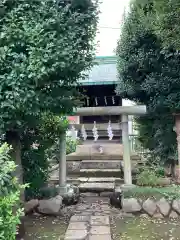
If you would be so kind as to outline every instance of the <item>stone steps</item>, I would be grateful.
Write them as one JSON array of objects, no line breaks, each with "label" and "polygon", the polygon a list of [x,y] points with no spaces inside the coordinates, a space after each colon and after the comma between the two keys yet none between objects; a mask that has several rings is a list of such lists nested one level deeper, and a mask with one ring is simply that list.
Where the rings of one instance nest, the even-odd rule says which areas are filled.
[{"label": "stone steps", "polygon": [[[88,159],[88,160],[71,161],[67,161],[67,169],[68,183],[72,183],[76,185],[81,183],[83,178],[87,179],[88,178],[98,178],[105,179],[116,178],[123,179],[123,161],[119,160],[100,160],[102,159],[93,160]],[[57,184],[58,184],[59,175],[58,166],[59,165],[56,165],[51,172],[50,178],[50,182]],[[136,171],[136,164],[138,164],[138,162],[134,161],[132,161],[132,173],[133,175]],[[106,182],[110,182],[109,180]],[[123,180],[121,180],[122,182],[123,184]]]},{"label": "stone steps", "polygon": [[[79,145],[77,147],[76,152],[73,153],[66,156],[67,170],[67,183],[73,184],[79,186],[81,192],[86,193],[98,193],[101,197],[101,194],[114,191],[113,190],[116,182],[118,181],[119,185],[124,183],[123,176],[124,178],[123,170],[124,166],[123,161],[123,149],[122,144],[112,143],[111,144],[105,143],[93,143],[89,142],[89,144]],[[51,171],[50,182],[53,184],[57,185],[59,180],[59,176],[58,165]],[[141,158],[135,154],[132,154],[131,158],[132,168],[132,174],[136,171],[138,163],[142,163]],[[104,151],[101,153],[99,149],[100,145]]]},{"label": "stone steps", "polygon": [[79,186],[80,193],[81,192],[95,192],[99,193],[106,192],[113,192],[115,186],[115,182],[89,182],[87,183],[81,183]]},{"label": "stone steps", "polygon": [[[84,177],[68,177],[67,179],[67,183],[68,183],[78,186],[81,193],[87,193],[87,196],[95,196],[97,193],[97,196],[109,197],[109,196],[113,191],[116,184],[123,184],[124,182],[124,180],[120,178],[112,177],[100,178],[102,177],[94,177],[90,178]],[[58,183],[58,177],[54,177],[56,178],[51,178],[51,179],[50,183],[53,185],[57,185]],[[92,194],[95,193],[95,195]]]},{"label": "stone steps", "polygon": [[[79,185],[85,183],[113,183],[111,182],[123,183],[123,179],[122,178],[110,177],[105,178],[97,177],[98,178],[94,177],[89,177],[91,178],[83,177],[79,177],[73,176],[75,177],[68,177],[67,179],[67,183],[75,185]],[[52,178],[51,176],[50,182],[54,185],[58,184],[58,176],[53,176]]]},{"label": "stone steps", "polygon": [[110,177],[122,177],[122,171],[119,169],[97,169],[93,168],[95,169],[81,169],[79,173],[79,176],[82,177],[107,177],[105,178]]},{"label": "stone steps", "polygon": [[118,160],[94,160],[96,161],[88,160],[83,160],[81,163],[81,168],[84,169],[98,169],[96,168],[101,169],[121,169],[122,165],[122,161]]}]

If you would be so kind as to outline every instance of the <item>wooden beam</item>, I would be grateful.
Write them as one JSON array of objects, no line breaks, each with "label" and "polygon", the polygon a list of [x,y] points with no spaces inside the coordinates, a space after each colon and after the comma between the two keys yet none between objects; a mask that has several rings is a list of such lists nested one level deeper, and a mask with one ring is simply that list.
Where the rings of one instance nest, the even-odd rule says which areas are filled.
[{"label": "wooden beam", "polygon": [[144,105],[138,105],[136,106],[120,106],[102,107],[86,107],[78,108],[74,110],[74,115],[79,116],[90,116],[115,115],[123,115],[121,114],[128,115],[142,115],[146,114],[146,106]]}]

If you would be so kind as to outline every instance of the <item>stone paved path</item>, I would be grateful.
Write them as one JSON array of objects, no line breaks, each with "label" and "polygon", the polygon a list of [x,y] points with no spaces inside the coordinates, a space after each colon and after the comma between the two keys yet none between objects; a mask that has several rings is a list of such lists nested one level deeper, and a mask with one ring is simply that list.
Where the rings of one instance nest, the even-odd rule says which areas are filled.
[{"label": "stone paved path", "polygon": [[71,217],[68,228],[65,235],[65,240],[112,240],[111,238],[110,221],[110,217],[109,217],[112,213],[112,211],[108,203],[108,199],[106,198],[93,198],[89,197],[91,198],[84,199],[82,203],[77,205],[74,212],[74,215]]}]

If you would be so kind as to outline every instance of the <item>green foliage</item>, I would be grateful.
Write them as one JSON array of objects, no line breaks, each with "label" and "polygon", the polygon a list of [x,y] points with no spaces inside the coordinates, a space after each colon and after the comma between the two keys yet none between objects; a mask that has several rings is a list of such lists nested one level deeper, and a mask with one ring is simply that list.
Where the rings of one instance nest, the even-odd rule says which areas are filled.
[{"label": "green foliage", "polygon": [[155,167],[154,171],[155,169],[155,174],[159,177],[165,177],[165,171],[164,167],[160,166],[159,167]]},{"label": "green foliage", "polygon": [[72,137],[67,137],[66,140],[66,154],[68,154],[72,153],[76,151],[76,148],[79,142],[78,138],[76,141],[71,138]]},{"label": "green foliage", "polygon": [[124,192],[123,194],[125,198],[130,198],[132,197],[142,199],[153,198],[157,200],[162,198],[163,197],[164,197],[169,200],[178,199],[180,199],[180,187],[178,186],[173,186],[169,187],[160,188],[154,187],[136,187]]},{"label": "green foliage", "polygon": [[137,185],[142,186],[157,186],[159,182],[159,178],[156,173],[153,169],[145,168],[137,177]]},{"label": "green foliage", "polygon": [[30,126],[34,126],[42,112],[49,111],[56,114],[63,113],[70,113],[77,104],[76,98],[77,94],[76,85],[79,79],[85,76],[83,72],[91,67],[94,54],[94,39],[96,32],[96,28],[98,15],[97,6],[97,1],[85,1],[79,0],[67,1],[62,4],[62,1],[47,0],[43,1],[35,0],[31,1],[27,0],[11,0],[11,6],[7,0],[0,3],[4,13],[0,20],[0,28],[1,32],[0,39],[0,80],[0,100],[1,104],[0,125],[1,129],[18,131],[23,129],[26,125]]},{"label": "green foliage", "polygon": [[[79,103],[78,98],[79,94],[77,88],[79,79],[84,78],[84,73],[92,67],[94,58],[95,48],[94,40],[96,33],[98,14],[98,0],[73,0],[69,1],[57,0],[46,0],[42,1],[36,0],[4,0],[0,2],[0,107],[0,132],[5,133],[8,143],[12,142],[17,143],[21,138],[22,146],[22,160],[24,168],[24,182],[30,182],[29,192],[33,188],[35,188],[35,195],[41,185],[47,178],[47,163],[45,159],[44,151],[53,144],[60,129],[64,131],[64,126],[59,125],[61,119],[56,115],[72,113],[73,109]],[[32,150],[30,146],[34,143],[41,144],[38,150]],[[46,130],[46,136],[43,135]]]},{"label": "green foliage", "polygon": [[29,183],[29,187],[25,190],[25,194],[26,200],[29,200],[33,198],[39,198],[41,194],[40,193],[40,189],[46,185],[49,176],[48,171],[48,169],[49,165],[45,155],[45,150],[43,147],[39,147],[41,148],[35,149],[23,150],[22,156],[22,160],[24,176],[24,181],[25,183]]},{"label": "green foliage", "polygon": [[[58,163],[59,161],[59,139],[56,139],[55,143],[49,148],[46,151],[46,157],[50,163],[54,162]],[[72,138],[67,136],[66,139],[66,153],[67,155],[76,151],[76,148],[79,143],[80,145],[80,141],[78,138],[76,141],[72,140]]]},{"label": "green foliage", "polygon": [[14,161],[11,160],[9,154],[10,148],[7,144],[3,144],[0,148],[0,239],[3,240],[15,240],[16,238],[16,228],[20,221],[19,219],[22,214],[22,210],[19,206],[20,193],[22,186],[19,185],[17,180],[13,175],[14,172],[16,168]]},{"label": "green foliage", "polygon": [[163,185],[162,181],[161,181],[165,176],[165,170],[163,166],[162,165],[158,165],[157,162],[157,160],[155,159],[156,161],[154,162],[147,160],[147,162],[141,166],[140,166],[138,170],[139,170],[139,174],[137,176],[137,185],[140,186],[149,186],[153,187],[155,186],[159,186]]},{"label": "green foliage", "polygon": [[68,125],[68,121],[64,117],[54,116],[50,113],[47,113],[42,115],[41,121],[39,125],[34,129],[30,129],[24,133],[22,137],[23,141],[22,156],[22,162],[24,173],[24,182],[29,183],[29,187],[25,190],[26,199],[28,200],[32,198],[40,198],[42,194],[41,195],[41,190],[46,184],[49,176],[48,169],[49,167],[48,154],[47,154],[54,145],[58,140],[60,134],[66,130]]},{"label": "green foliage", "polygon": [[163,40],[163,46],[167,48],[172,47],[179,51],[180,49],[180,39],[179,41],[180,35],[179,27],[180,17],[180,4],[179,0],[154,0],[153,3],[154,3],[155,17],[154,21],[153,23],[156,34]]},{"label": "green foliage", "polygon": [[39,198],[42,199],[47,199],[52,198],[57,196],[59,192],[58,188],[54,186],[47,186],[42,188],[41,188],[39,192]]},{"label": "green foliage", "polygon": [[163,39],[158,36],[154,30],[154,22],[156,13],[152,0],[143,1],[137,0],[132,1],[130,12],[125,18],[120,39],[118,44],[117,51],[118,60],[119,82],[117,89],[122,98],[127,98],[134,101],[138,104],[146,104],[148,111],[148,115],[137,119],[139,126],[140,140],[144,147],[150,150],[164,162],[172,160],[176,155],[176,135],[173,131],[174,121],[172,115],[175,112],[179,112],[180,108],[179,94],[180,90],[179,74],[180,70],[180,58],[176,51],[171,48],[164,50],[163,45]]}]

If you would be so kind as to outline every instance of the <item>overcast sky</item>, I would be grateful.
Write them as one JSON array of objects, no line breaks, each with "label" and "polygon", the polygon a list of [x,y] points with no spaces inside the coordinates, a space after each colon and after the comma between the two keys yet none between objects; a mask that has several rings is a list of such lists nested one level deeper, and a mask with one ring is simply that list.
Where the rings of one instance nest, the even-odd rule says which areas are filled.
[{"label": "overcast sky", "polygon": [[102,4],[101,2],[100,11],[101,11],[99,23],[99,32],[97,35],[97,41],[99,41],[99,45],[97,48],[97,56],[109,56],[114,55],[114,52],[113,52],[116,47],[120,34],[120,29],[108,29],[111,28],[120,28],[122,22],[124,10],[128,7],[130,0],[101,0]]}]

